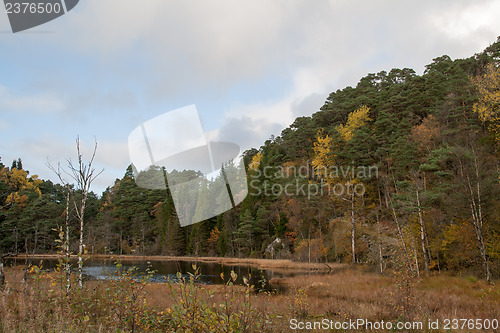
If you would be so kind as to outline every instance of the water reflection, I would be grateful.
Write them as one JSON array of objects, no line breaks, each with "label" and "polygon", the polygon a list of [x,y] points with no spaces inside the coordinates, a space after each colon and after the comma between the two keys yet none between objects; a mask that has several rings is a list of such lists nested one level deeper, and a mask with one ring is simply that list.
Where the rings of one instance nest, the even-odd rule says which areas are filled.
[{"label": "water reflection", "polygon": [[[84,261],[83,273],[86,279],[97,280],[116,279],[122,273],[129,269],[134,268],[134,277],[139,280],[148,275],[148,269],[153,272],[148,282],[159,283],[163,283],[169,280],[174,281],[178,281],[177,272],[180,272],[183,278],[189,280],[190,275],[195,273],[193,266],[196,262],[189,261],[142,260],[121,260],[118,266],[116,260],[108,259],[89,259]],[[264,291],[279,292],[284,290],[284,286],[270,286],[269,281],[274,278],[281,278],[284,274],[244,265],[223,265],[218,263],[206,262],[197,262],[196,264],[199,269],[200,276],[197,282],[203,284],[220,284],[227,283],[232,270],[237,274],[236,285],[244,285],[243,278],[247,278],[257,291],[263,290]],[[32,262],[33,266],[42,264],[42,268],[50,270],[56,268],[58,263],[58,259],[45,259],[42,261],[37,259]],[[18,265],[24,264],[24,260],[14,260],[9,264]],[[72,270],[77,271],[77,261],[72,261]],[[220,277],[223,272],[224,280]]]}]

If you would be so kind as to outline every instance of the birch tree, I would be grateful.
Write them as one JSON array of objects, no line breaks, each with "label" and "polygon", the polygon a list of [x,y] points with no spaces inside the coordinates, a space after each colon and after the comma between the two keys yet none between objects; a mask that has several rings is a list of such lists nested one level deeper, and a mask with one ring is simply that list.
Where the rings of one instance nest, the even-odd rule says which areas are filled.
[{"label": "birch tree", "polygon": [[77,163],[74,163],[70,160],[68,160],[69,173],[76,183],[76,190],[81,192],[81,196],[78,201],[74,196],[73,202],[76,214],[79,224],[79,240],[78,263],[78,284],[81,289],[83,285],[82,273],[83,267],[84,241],[83,243],[84,235],[84,216],[87,197],[90,191],[92,182],[105,170],[97,172],[93,166],[94,161],[97,150],[97,142],[96,140],[89,161],[85,162],[82,155],[79,138],[76,139],[77,159]]},{"label": "birch tree", "polygon": [[482,178],[478,155],[474,148],[469,149],[471,150],[455,150],[455,156],[458,163],[458,172],[463,181],[463,187],[466,194],[469,205],[472,223],[475,232],[480,258],[482,264],[484,275],[487,281],[491,281],[491,274],[489,260],[487,252],[486,243],[484,238],[485,232],[483,202],[482,186],[481,182]]},{"label": "birch tree", "polygon": [[49,162],[47,165],[58,177],[64,189],[65,193],[65,209],[64,213],[65,217],[64,242],[62,245],[65,255],[64,264],[64,268],[66,276],[66,293],[69,293],[71,286],[71,281],[70,276],[71,272],[70,257],[70,206],[71,186],[63,177],[61,168],[59,163],[57,169],[53,167]]}]

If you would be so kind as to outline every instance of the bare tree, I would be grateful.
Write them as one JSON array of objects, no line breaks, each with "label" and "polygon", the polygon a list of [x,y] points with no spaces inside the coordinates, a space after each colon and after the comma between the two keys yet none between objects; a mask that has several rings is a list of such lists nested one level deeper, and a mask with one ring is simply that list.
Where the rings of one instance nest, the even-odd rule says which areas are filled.
[{"label": "bare tree", "polygon": [[491,280],[491,274],[484,236],[484,228],[483,224],[484,220],[482,204],[482,198],[481,181],[480,168],[477,153],[472,146],[469,152],[460,152],[456,153],[459,166],[459,175],[466,181],[463,185],[470,205],[471,218],[478,244],[478,247],[485,277],[489,283]]},{"label": "bare tree", "polygon": [[80,191],[82,195],[78,203],[75,197],[74,200],[74,204],[77,218],[78,218],[80,230],[79,241],[78,264],[78,283],[80,288],[83,286],[82,279],[83,260],[84,248],[83,238],[84,234],[84,215],[87,199],[92,183],[104,170],[96,172],[93,165],[97,149],[97,142],[96,140],[89,162],[84,162],[80,146],[80,141],[77,137],[76,142],[77,154],[79,163],[75,164],[70,160],[68,160],[68,164],[70,171],[70,175],[76,182],[76,189]]},{"label": "bare tree", "polygon": [[58,177],[65,190],[65,239],[63,244],[63,250],[65,253],[65,260],[64,264],[66,276],[66,291],[68,294],[71,288],[70,271],[70,226],[70,202],[71,186],[67,183],[62,174],[61,168],[59,163],[57,169],[53,167],[49,162],[47,165]]},{"label": "bare tree", "polygon": [[346,184],[346,188],[351,188],[352,194],[347,193],[350,199],[342,198],[342,200],[350,202],[351,206],[350,212],[351,238],[351,244],[352,264],[356,264],[357,261],[356,256],[356,222],[355,213],[358,212],[359,217],[359,212],[364,206],[364,196],[361,204],[357,209],[355,206],[356,200],[355,196],[359,194],[355,194],[355,185],[353,181],[352,176]]},{"label": "bare tree", "polygon": [[423,253],[424,265],[426,275],[429,275],[429,264],[430,258],[426,244],[427,237],[427,233],[425,225],[423,218],[422,207],[421,209],[421,204],[418,186],[416,189],[416,196],[417,206],[419,221],[420,232],[422,252]]}]

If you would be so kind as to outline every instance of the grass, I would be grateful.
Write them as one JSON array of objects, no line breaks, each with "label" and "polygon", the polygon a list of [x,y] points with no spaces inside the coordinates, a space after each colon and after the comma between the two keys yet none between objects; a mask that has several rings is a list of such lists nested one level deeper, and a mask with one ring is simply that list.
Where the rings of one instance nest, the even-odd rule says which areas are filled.
[{"label": "grass", "polygon": [[[404,272],[389,272],[385,275],[366,272],[356,268],[347,268],[332,274],[305,274],[289,277],[281,283],[287,287],[284,292],[276,294],[263,293],[255,294],[248,285],[238,286],[233,284],[234,276],[225,276],[223,285],[195,285],[196,275],[177,283],[149,283],[131,279],[133,272],[126,273],[120,281],[87,281],[83,290],[74,289],[68,297],[64,294],[64,285],[60,282],[58,273],[31,273],[26,291],[22,282],[23,270],[17,266],[6,270],[6,276],[10,291],[0,292],[0,332],[174,332],[290,332],[290,319],[295,318],[300,321],[320,321],[325,318],[340,322],[362,318],[369,321],[416,321],[439,320],[441,324],[446,319],[462,318],[473,319],[500,319],[500,288],[495,284],[488,284],[482,280],[454,276],[442,275],[415,279],[410,277]],[[470,332],[469,328],[452,332]],[[447,332],[442,328],[431,332]]]}]

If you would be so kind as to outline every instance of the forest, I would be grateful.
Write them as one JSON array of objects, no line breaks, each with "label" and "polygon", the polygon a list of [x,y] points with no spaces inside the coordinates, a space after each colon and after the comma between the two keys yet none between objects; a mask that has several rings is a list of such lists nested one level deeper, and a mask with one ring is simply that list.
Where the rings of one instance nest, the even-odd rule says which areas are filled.
[{"label": "forest", "polygon": [[[371,73],[360,79],[355,87],[346,87],[331,93],[321,108],[309,117],[299,117],[279,135],[273,136],[260,147],[246,150],[243,157],[247,170],[248,196],[236,208],[218,216],[187,227],[180,227],[171,195],[166,190],[147,190],[136,185],[133,165],[128,166],[122,177],[100,194],[90,192],[86,197],[83,243],[87,254],[104,254],[249,257],[254,258],[285,258],[308,262],[335,262],[369,266],[381,272],[395,265],[398,257],[406,258],[408,268],[417,275],[447,272],[472,275],[488,280],[500,277],[500,38],[482,52],[465,59],[453,59],[445,55],[433,59],[421,75],[408,68]],[[72,253],[79,253],[79,213],[71,204],[66,216],[66,193],[77,200],[82,194],[78,187],[41,179],[22,164],[22,155],[17,161],[0,161],[0,253],[44,254],[58,252],[59,229],[69,220],[69,245]]]}]

